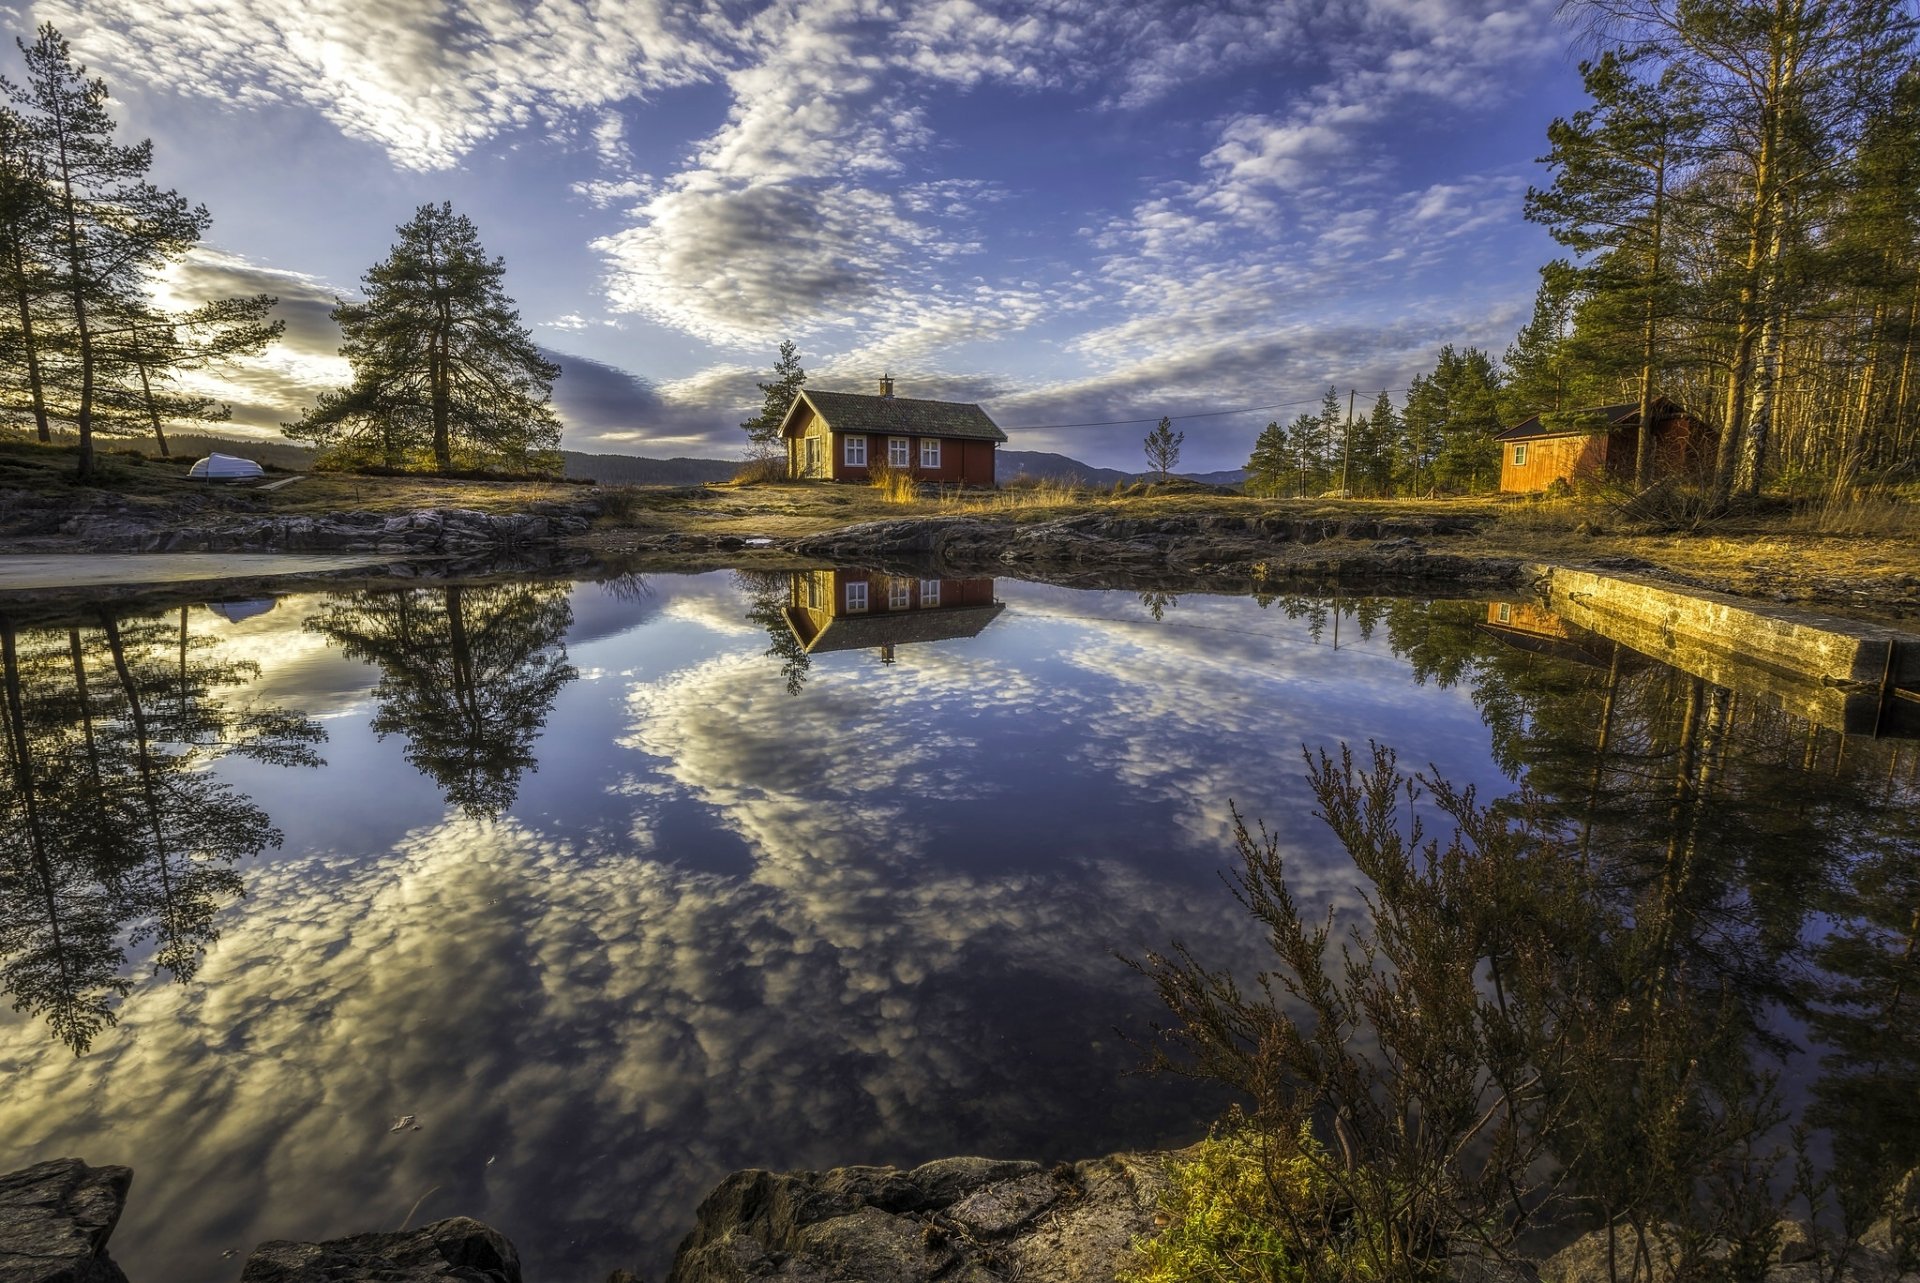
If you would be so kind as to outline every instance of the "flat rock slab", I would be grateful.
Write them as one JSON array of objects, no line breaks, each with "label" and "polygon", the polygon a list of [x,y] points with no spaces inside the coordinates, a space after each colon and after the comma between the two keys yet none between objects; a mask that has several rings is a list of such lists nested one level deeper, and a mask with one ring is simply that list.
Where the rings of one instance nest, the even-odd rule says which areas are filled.
[{"label": "flat rock slab", "polygon": [[0,1177],[0,1283],[127,1283],[125,1275],[107,1255],[107,1241],[121,1213],[133,1175],[126,1166],[90,1167],[78,1159],[66,1158],[45,1162]]},{"label": "flat rock slab", "polygon": [[388,556],[194,553],[79,553],[0,556],[0,594],[17,591],[44,591],[72,588],[137,586],[326,573],[384,564]]},{"label": "flat rock slab", "polygon": [[316,1243],[273,1241],[260,1245],[246,1261],[240,1283],[522,1283],[521,1266],[515,1247],[502,1235],[476,1219],[457,1217],[434,1222],[412,1231],[364,1234]]}]

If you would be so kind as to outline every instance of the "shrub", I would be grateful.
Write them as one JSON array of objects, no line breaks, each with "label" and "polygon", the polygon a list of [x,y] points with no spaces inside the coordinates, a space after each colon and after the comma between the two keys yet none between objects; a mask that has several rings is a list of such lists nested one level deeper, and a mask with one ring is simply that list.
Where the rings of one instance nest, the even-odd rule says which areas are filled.
[{"label": "shrub", "polygon": [[[1363,918],[1336,940],[1334,919],[1301,913],[1278,838],[1232,814],[1240,866],[1230,883],[1273,952],[1250,992],[1227,970],[1209,970],[1181,945],[1138,963],[1176,1019],[1158,1033],[1155,1067],[1229,1086],[1248,1101],[1246,1118],[1270,1186],[1263,1214],[1301,1278],[1334,1282],[1443,1277],[1456,1254],[1503,1253],[1536,1222],[1577,1212],[1625,1234],[1628,1254],[1658,1235],[1677,1256],[1676,1278],[1705,1278],[1713,1240],[1737,1255],[1776,1217],[1766,1191],[1763,1139],[1779,1120],[1769,1078],[1751,1067],[1757,1020],[1728,985],[1693,973],[1676,938],[1683,917],[1673,879],[1604,881],[1591,858],[1526,790],[1491,807],[1434,775],[1402,775],[1390,750],[1374,745],[1370,766],[1358,768],[1349,749],[1308,759],[1319,816],[1352,858],[1363,896]],[[1446,842],[1425,838],[1418,814],[1425,796],[1455,825]],[[1218,1172],[1222,1189],[1259,1189],[1230,1163]],[[1292,1278],[1255,1269],[1223,1279]]]},{"label": "shrub", "polygon": [[1286,1157],[1270,1153],[1260,1132],[1229,1124],[1195,1146],[1171,1169],[1169,1187],[1159,1207],[1166,1226],[1151,1239],[1135,1242],[1118,1275],[1121,1283],[1295,1283],[1308,1277],[1274,1214],[1276,1203],[1294,1217],[1324,1218],[1329,1209],[1324,1182],[1317,1179],[1316,1142],[1308,1131],[1297,1136],[1301,1152]]},{"label": "shrub", "polygon": [[739,486],[769,484],[786,480],[786,459],[774,456],[749,459],[731,478],[729,484]]}]

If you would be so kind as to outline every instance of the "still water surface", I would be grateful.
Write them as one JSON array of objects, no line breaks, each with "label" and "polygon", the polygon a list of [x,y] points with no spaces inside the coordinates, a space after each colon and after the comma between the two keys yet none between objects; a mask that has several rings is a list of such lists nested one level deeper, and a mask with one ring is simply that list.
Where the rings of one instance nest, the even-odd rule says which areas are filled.
[{"label": "still water surface", "polygon": [[1217,878],[1231,860],[1229,800],[1279,833],[1302,899],[1347,914],[1358,903],[1351,863],[1312,816],[1301,751],[1377,739],[1492,798],[1529,783],[1594,845],[1656,852],[1682,831],[1699,850],[1694,943],[1751,982],[1798,992],[1788,1094],[1836,1134],[1920,1158],[1911,1003],[1919,745],[1843,737],[1515,607],[1407,600],[1189,597],[825,573],[787,577],[726,574],[298,596],[20,626],[9,639],[5,881],[0,887],[0,979],[21,1009],[0,1016],[0,1171],[66,1153],[138,1173],[114,1255],[148,1283],[233,1278],[250,1247],[469,1213],[507,1232],[537,1279],[589,1279],[622,1265],[658,1276],[703,1191],[733,1168],[917,1162],[959,1152],[1061,1159],[1192,1139],[1221,1103],[1189,1085],[1129,1075],[1156,1009],[1146,985],[1115,958],[1183,940],[1209,962],[1252,960],[1257,940]]}]

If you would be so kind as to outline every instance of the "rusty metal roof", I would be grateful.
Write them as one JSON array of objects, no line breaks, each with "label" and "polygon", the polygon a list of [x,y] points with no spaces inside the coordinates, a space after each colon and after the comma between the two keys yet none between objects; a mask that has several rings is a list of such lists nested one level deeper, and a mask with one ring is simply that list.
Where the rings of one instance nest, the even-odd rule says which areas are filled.
[{"label": "rusty metal roof", "polygon": [[[1497,441],[1518,441],[1546,437],[1590,434],[1615,428],[1635,426],[1638,418],[1638,401],[1590,407],[1551,415],[1552,423],[1543,422],[1543,415],[1537,414],[1495,435]],[[1665,397],[1655,397],[1656,422],[1685,413],[1684,409]]]}]

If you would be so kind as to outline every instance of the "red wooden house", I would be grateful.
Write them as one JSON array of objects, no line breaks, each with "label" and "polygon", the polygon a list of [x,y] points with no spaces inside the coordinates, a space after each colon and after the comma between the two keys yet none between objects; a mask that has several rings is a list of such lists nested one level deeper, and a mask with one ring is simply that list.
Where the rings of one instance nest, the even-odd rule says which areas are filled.
[{"label": "red wooden house", "polygon": [[990,488],[995,484],[995,450],[1009,438],[977,404],[894,397],[892,378],[881,379],[879,396],[807,389],[799,393],[781,424],[787,451],[789,478],[868,481],[871,468],[880,461],[918,481]]},{"label": "red wooden house", "polygon": [[794,572],[789,606],[784,613],[787,624],[804,651],[811,654],[871,648],[878,649],[882,663],[892,663],[897,645],[975,637],[1005,609],[994,597],[995,581],[991,578],[945,579],[902,576],[870,571],[838,569]]},{"label": "red wooden house", "polygon": [[[1545,491],[1558,480],[1568,485],[1612,479],[1633,479],[1639,435],[1639,404],[1620,403],[1553,415],[1535,415],[1497,435],[1503,451],[1500,491],[1523,493]],[[1711,467],[1715,443],[1711,429],[1673,401],[1657,397],[1652,411],[1656,474],[1701,479]]]}]

